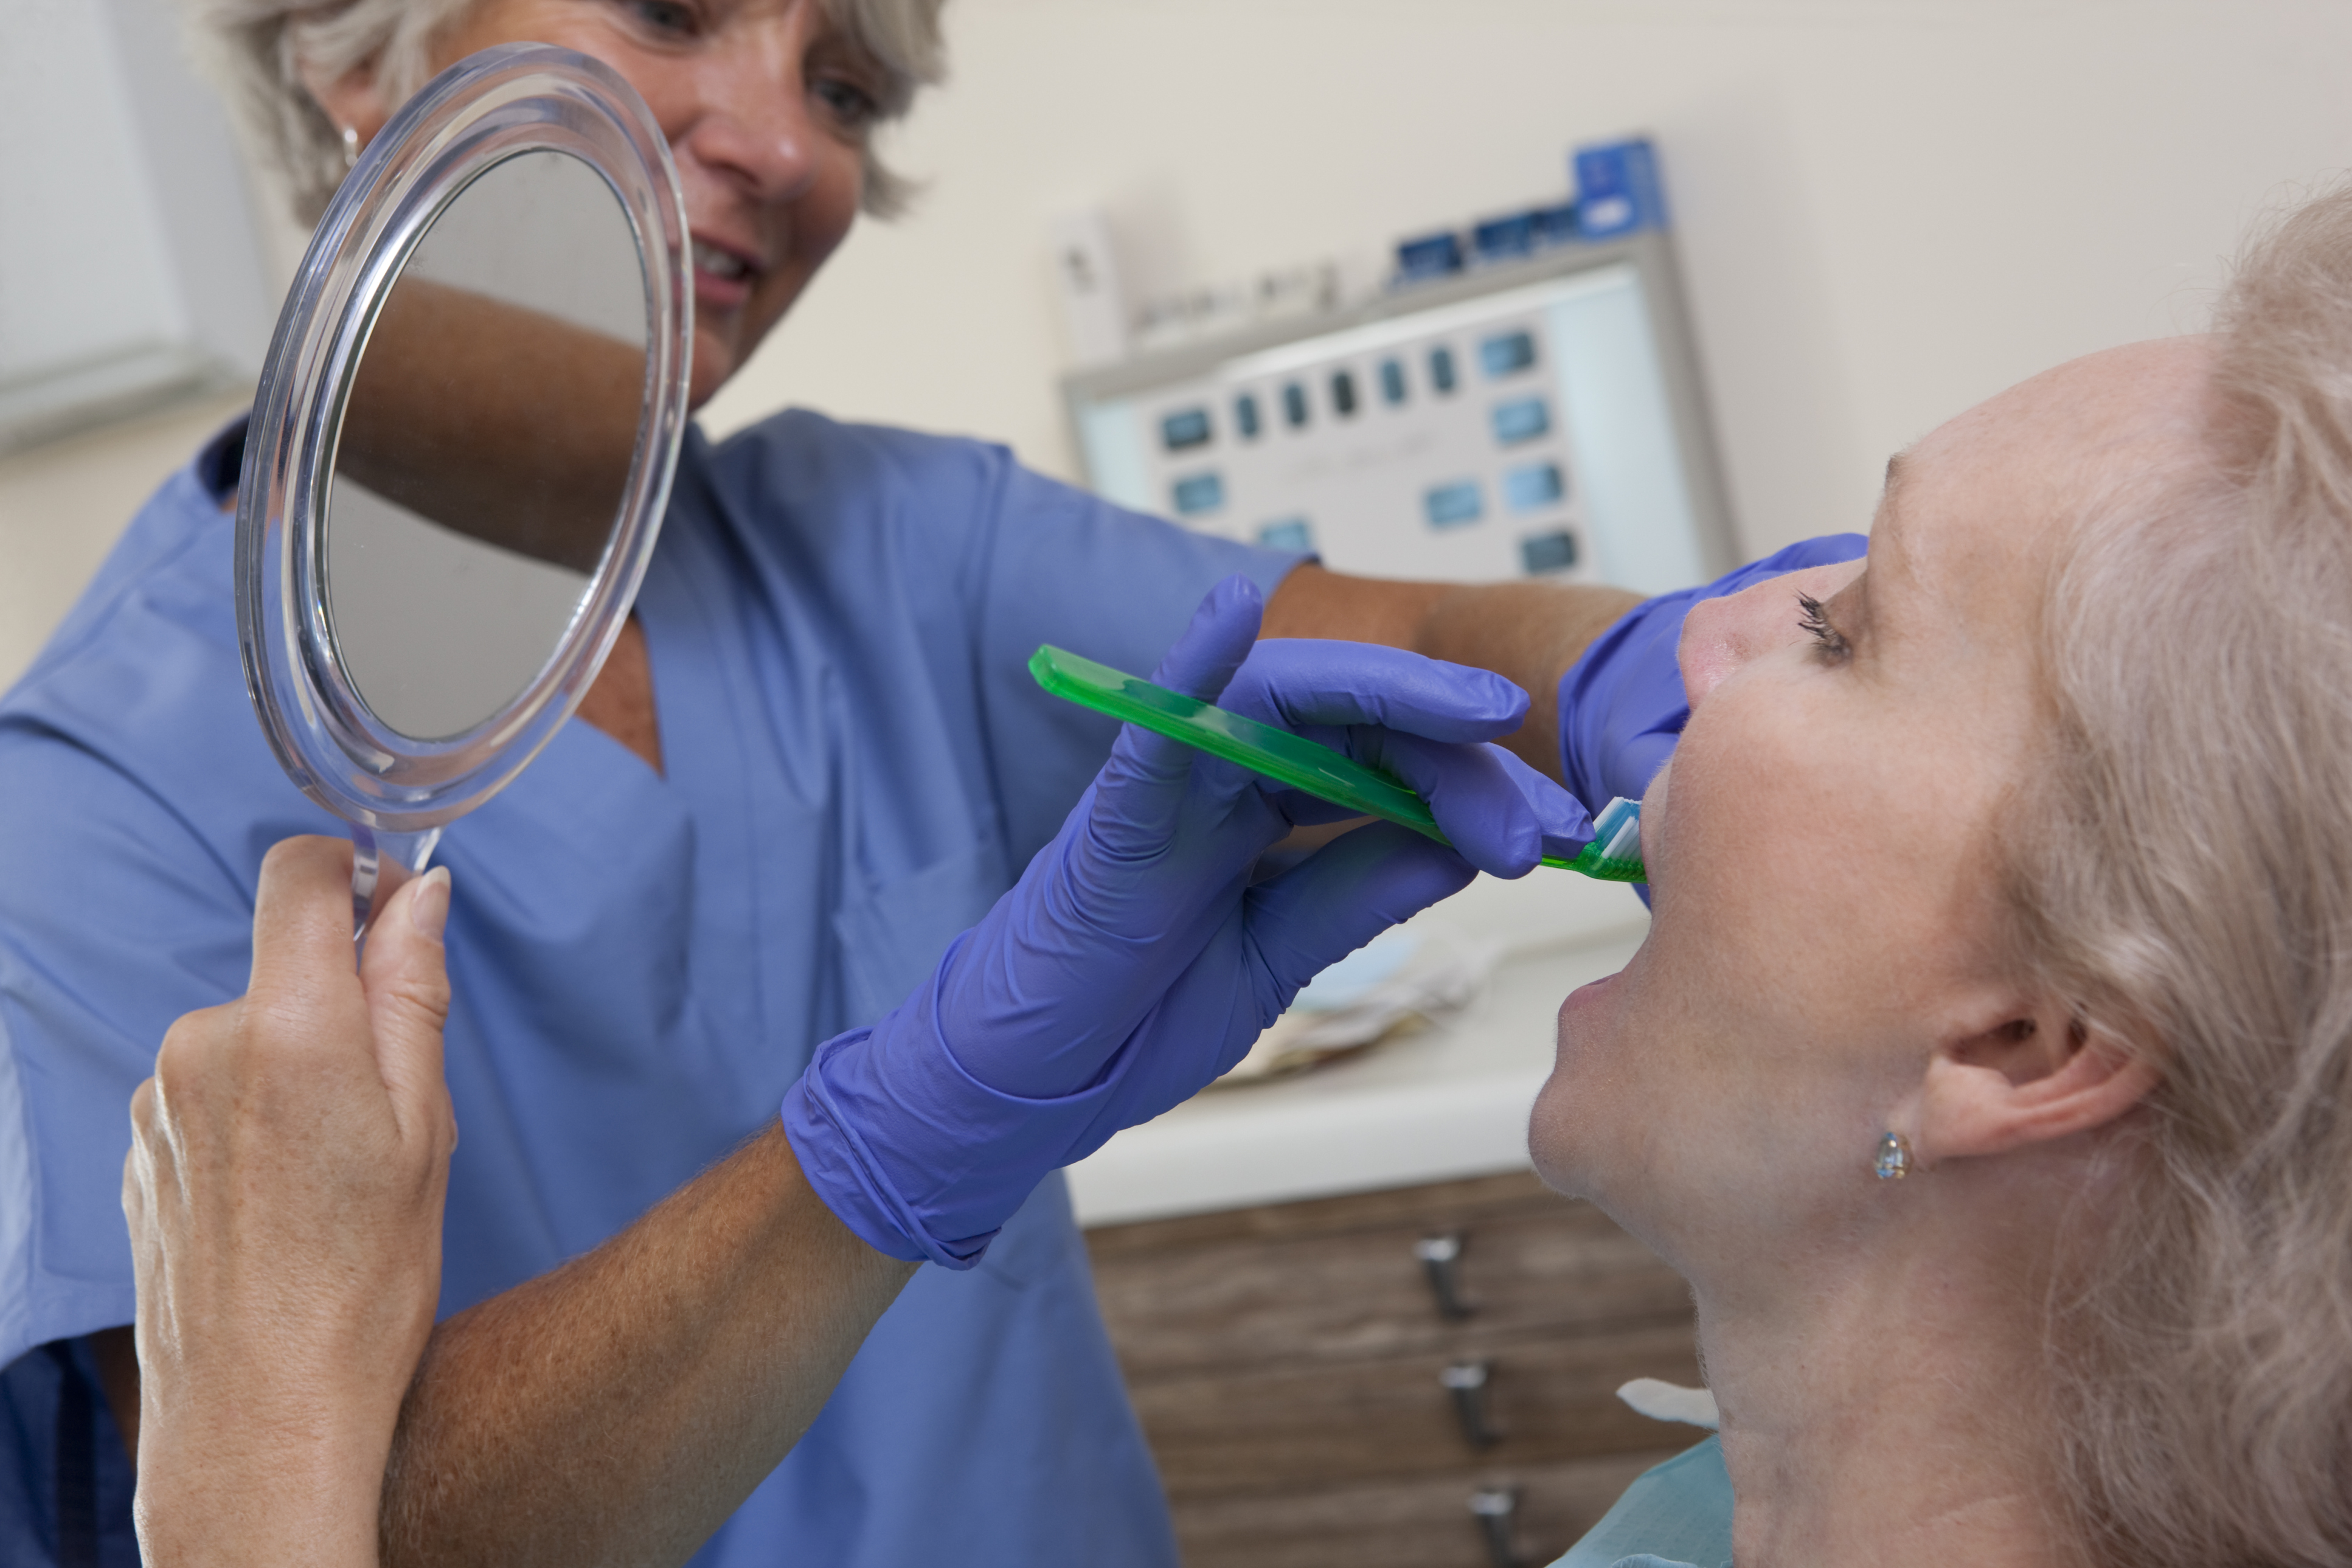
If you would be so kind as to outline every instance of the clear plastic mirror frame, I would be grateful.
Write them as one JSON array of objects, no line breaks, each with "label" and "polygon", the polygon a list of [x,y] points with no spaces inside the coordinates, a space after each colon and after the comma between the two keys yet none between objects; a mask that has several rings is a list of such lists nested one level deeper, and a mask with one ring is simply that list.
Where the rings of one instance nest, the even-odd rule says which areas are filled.
[{"label": "clear plastic mirror frame", "polygon": [[[377,833],[417,834],[461,816],[513,778],[577,709],[625,621],[659,531],[688,411],[692,306],[683,196],[664,136],[635,91],[601,62],[550,45],[511,45],[483,51],[444,71],[399,110],[345,180],[315,233],[278,322],[248,429],[240,481],[236,572],[240,646],[248,688],[272,748],[297,785],[336,816]],[[571,153],[598,171],[612,186],[635,238],[647,296],[645,400],[618,521],[591,584],[551,656],[522,690],[478,725],[446,739],[419,740],[391,730],[363,702],[333,643],[326,583],[326,505],[347,398],[378,314],[425,232],[476,176],[504,160],[531,150]]]}]

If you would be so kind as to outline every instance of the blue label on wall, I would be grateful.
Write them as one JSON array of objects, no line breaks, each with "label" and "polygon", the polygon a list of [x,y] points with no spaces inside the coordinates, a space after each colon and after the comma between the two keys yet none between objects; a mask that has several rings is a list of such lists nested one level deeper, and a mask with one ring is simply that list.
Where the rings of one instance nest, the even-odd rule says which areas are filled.
[{"label": "blue label on wall", "polygon": [[1584,239],[1600,239],[1667,226],[1667,214],[1654,149],[1648,140],[1636,140],[1580,147],[1573,154],[1573,176],[1578,194],[1578,226]]},{"label": "blue label on wall", "polygon": [[1538,242],[1537,213],[1529,211],[1477,223],[1473,229],[1473,245],[1481,261],[1497,261],[1527,256],[1535,249]]},{"label": "blue label on wall", "polygon": [[1448,231],[1399,242],[1397,248],[1398,275],[1401,280],[1414,281],[1451,275],[1463,270],[1465,257],[1459,235]]}]

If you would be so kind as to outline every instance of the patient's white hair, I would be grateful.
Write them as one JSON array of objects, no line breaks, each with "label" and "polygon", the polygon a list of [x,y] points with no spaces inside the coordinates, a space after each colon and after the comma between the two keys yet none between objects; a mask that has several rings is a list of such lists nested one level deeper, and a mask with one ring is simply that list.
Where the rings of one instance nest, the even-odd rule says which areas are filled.
[{"label": "patient's white hair", "polygon": [[2043,635],[2057,741],[2003,837],[2019,950],[2042,982],[2074,1003],[2085,1029],[2159,1068],[2163,1084],[2113,1144],[2112,1183],[2085,1209],[2075,1275],[2056,1301],[2062,1425],[2084,1522],[2104,1562],[2162,1568],[2352,1563],[2352,184],[2292,212],[2251,246],[2220,309],[2201,460],[2129,487],[2083,528],[2053,585]]},{"label": "patient's white hair", "polygon": [[[303,65],[333,79],[373,61],[389,104],[402,103],[430,78],[433,42],[478,0],[184,0],[200,58],[219,83],[255,147],[287,180],[297,216],[315,224],[347,169],[340,133],[302,85]],[[828,17],[877,68],[877,117],[884,121],[904,114],[919,87],[937,82],[944,75],[944,48],[938,19],[944,0],[821,0]],[[868,144],[865,153],[864,208],[886,218],[903,210],[913,188],[881,163]]]}]

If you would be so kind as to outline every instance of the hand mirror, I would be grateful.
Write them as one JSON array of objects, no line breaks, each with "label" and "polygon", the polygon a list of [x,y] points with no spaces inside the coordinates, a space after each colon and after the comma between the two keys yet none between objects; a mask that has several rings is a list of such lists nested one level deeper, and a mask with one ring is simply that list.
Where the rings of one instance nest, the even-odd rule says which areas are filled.
[{"label": "hand mirror", "polygon": [[443,828],[511,781],[577,708],[625,624],[659,528],[687,414],[692,310],[683,199],[661,130],[633,89],[605,66],[566,49],[527,44],[484,50],[441,73],[398,112],[345,180],[315,233],[278,324],[251,421],[239,488],[236,587],[244,669],[265,733],[294,783],[352,826],[358,922],[404,872],[423,871]]}]

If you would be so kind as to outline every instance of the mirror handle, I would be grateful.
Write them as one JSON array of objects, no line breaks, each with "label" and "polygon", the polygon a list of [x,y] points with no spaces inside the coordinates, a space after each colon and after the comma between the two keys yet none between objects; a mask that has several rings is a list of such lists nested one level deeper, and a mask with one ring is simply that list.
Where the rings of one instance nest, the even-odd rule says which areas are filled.
[{"label": "mirror handle", "polygon": [[440,826],[417,833],[379,833],[364,825],[355,823],[351,826],[353,852],[352,880],[355,948],[361,945],[377,912],[404,882],[425,871],[444,829]]}]

